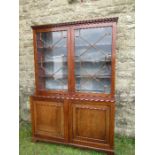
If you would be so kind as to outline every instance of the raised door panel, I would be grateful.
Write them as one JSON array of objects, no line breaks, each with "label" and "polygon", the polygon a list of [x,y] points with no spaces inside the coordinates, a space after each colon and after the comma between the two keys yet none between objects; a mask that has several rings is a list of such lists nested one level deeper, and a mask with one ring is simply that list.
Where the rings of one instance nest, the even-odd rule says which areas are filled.
[{"label": "raised door panel", "polygon": [[106,104],[101,104],[88,102],[86,103],[82,102],[82,103],[75,102],[73,103],[72,104],[72,118],[73,116],[72,123],[72,142],[75,143],[95,147],[100,147],[109,148],[111,144],[110,137],[110,129],[113,122],[111,122],[111,109],[112,111],[110,104],[104,103]]},{"label": "raised door panel", "polygon": [[34,106],[34,119],[35,125],[34,129],[35,135],[44,136],[59,139],[64,139],[64,112],[63,103],[59,102],[55,102],[41,101],[35,101],[33,102]]}]

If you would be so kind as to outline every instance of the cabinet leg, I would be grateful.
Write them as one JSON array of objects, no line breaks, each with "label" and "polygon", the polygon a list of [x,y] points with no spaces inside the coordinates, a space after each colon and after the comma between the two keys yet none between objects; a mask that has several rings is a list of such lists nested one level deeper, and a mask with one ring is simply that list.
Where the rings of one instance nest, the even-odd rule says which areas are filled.
[{"label": "cabinet leg", "polygon": [[107,152],[107,155],[114,155],[114,152]]},{"label": "cabinet leg", "polygon": [[38,139],[32,138],[32,142],[34,142],[34,143],[38,141],[36,140]]}]

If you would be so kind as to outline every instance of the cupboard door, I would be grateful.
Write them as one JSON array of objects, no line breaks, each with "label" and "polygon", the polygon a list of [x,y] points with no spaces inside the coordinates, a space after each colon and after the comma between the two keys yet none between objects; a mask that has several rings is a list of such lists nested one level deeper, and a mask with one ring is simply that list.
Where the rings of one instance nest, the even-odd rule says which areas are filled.
[{"label": "cupboard door", "polygon": [[67,36],[67,30],[54,31],[53,29],[53,31],[43,32],[37,32],[36,35],[36,46],[37,72],[37,86],[39,90],[46,90],[44,91],[52,90],[56,90],[67,91],[68,89],[68,78],[67,73],[68,75],[67,54],[67,41],[68,43]]},{"label": "cupboard door", "polygon": [[63,102],[49,101],[41,101],[37,100],[39,101],[34,101],[31,103],[33,107],[34,127],[34,135],[38,137],[44,137],[62,140],[63,141],[65,136],[64,127],[64,111]]},{"label": "cupboard door", "polygon": [[86,102],[82,101],[84,102],[76,102],[72,103],[71,107],[72,119],[72,142],[78,144],[83,144],[87,146],[98,147],[103,147],[108,149],[111,146],[109,145],[113,146],[113,141],[111,141],[111,139],[113,135],[110,135],[110,132],[113,131],[113,124],[114,118],[112,114],[114,109],[113,108],[110,104],[106,103],[101,104],[97,103]]},{"label": "cupboard door", "polygon": [[99,27],[85,28],[81,28],[75,29],[74,34],[75,32],[75,50],[74,48],[75,54],[75,90],[78,92],[88,92],[99,93],[110,94],[111,92],[111,78],[112,48],[112,28],[111,26],[108,26],[104,27]]}]

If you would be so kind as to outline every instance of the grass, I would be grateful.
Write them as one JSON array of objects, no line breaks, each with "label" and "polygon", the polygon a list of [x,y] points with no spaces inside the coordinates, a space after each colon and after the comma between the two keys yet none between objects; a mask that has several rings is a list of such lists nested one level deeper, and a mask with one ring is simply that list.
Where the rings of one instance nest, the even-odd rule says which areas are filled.
[{"label": "grass", "polygon": [[[62,145],[58,145],[49,143],[45,143],[41,142],[33,143],[31,140],[31,124],[25,123],[26,122],[22,122],[21,124],[20,122],[20,131],[19,135],[20,139],[19,138],[20,143],[19,150],[20,155],[107,155],[101,152],[97,152],[92,150],[85,150],[77,148]],[[118,155],[134,155],[135,149],[135,140],[131,138],[116,136],[115,139],[115,154]]]}]

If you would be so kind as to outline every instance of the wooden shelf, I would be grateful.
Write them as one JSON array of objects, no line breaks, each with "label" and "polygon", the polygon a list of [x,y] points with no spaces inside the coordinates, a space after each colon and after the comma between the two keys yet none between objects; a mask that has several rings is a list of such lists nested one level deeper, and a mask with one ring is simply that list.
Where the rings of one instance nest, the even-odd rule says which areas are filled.
[{"label": "wooden shelf", "polygon": [[[95,44],[94,47],[97,46],[97,47],[100,46],[113,46],[110,44]],[[80,45],[76,44],[75,47],[87,47],[91,46],[87,44],[85,46],[84,44],[82,45],[78,44]],[[91,48],[93,48],[92,46]]]},{"label": "wooden shelf", "polygon": [[[39,75],[39,77],[44,78],[59,78],[60,79],[67,78],[67,74],[59,75],[55,75],[48,74],[44,75]],[[104,79],[109,78],[107,79],[111,78],[111,75],[97,75],[93,77],[98,78]],[[90,75],[75,75],[76,78],[90,78]]]},{"label": "wooden shelf", "polygon": [[[107,63],[111,63],[111,60],[103,60],[99,61],[101,60],[96,61],[84,60],[81,61],[75,60],[76,63],[101,63],[106,62]],[[39,61],[38,64],[44,63],[42,64],[49,63],[67,63],[67,60],[60,61],[54,60],[50,60],[48,61],[41,61],[43,62]]]},{"label": "wooden shelf", "polygon": [[67,60],[63,61],[59,61],[51,60],[49,61],[41,61],[43,62],[39,61],[38,64],[44,63],[42,64],[49,63],[67,63]]},{"label": "wooden shelf", "polygon": [[80,63],[80,62],[85,63],[103,63],[104,62],[111,63],[111,60],[95,60],[97,61],[86,60],[78,61],[80,60],[75,60],[75,62]]},{"label": "wooden shelf", "polygon": [[[111,75],[97,75],[93,77],[97,78],[106,79],[107,78],[111,78]],[[90,78],[90,75],[75,75],[76,78]]]},{"label": "wooden shelf", "polygon": [[92,92],[97,93],[105,93],[105,92],[103,87],[103,90],[92,90],[80,89],[76,89],[76,91],[81,92],[89,92],[94,93]]},{"label": "wooden shelf", "polygon": [[[49,46],[47,47],[38,47],[37,49],[41,51],[45,51],[43,52],[47,51],[59,48],[61,48],[59,49],[63,48],[67,49],[67,46]],[[97,47],[103,47],[107,46],[108,47],[113,45],[110,44],[98,44],[94,46]],[[76,45],[75,48],[87,48],[90,46],[86,44],[87,45]],[[91,48],[93,48],[92,46]],[[102,51],[102,48],[101,49]]]},{"label": "wooden shelf", "polygon": [[63,79],[67,78],[67,75],[62,74],[64,75],[53,75],[47,74],[45,75],[39,75],[40,78],[48,78],[59,79]]},{"label": "wooden shelf", "polygon": [[67,56],[65,55],[61,55],[59,56],[54,56],[50,57],[50,56],[46,58],[48,60],[43,60],[42,56],[40,59],[42,59],[37,62],[42,64],[43,63],[54,63],[52,62],[60,63],[67,62]]},{"label": "wooden shelf", "polygon": [[43,52],[51,50],[58,48],[68,48],[65,46],[57,46],[51,47],[53,46],[49,47],[51,46],[47,47],[38,47],[37,49]]}]

